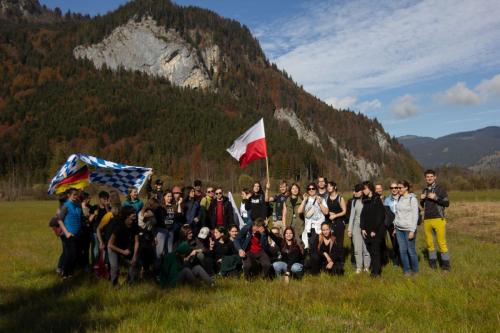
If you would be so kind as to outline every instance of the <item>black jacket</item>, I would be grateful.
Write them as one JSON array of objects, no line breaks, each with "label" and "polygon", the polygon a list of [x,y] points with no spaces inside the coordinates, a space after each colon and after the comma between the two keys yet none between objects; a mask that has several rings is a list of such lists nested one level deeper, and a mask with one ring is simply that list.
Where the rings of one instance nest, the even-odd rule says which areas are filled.
[{"label": "black jacket", "polygon": [[265,198],[264,194],[254,194],[245,202],[245,208],[249,213],[252,221],[254,221],[258,218],[262,218],[265,219],[271,215],[270,213],[269,204],[265,202]]},{"label": "black jacket", "polygon": [[434,185],[427,187],[423,189],[422,193],[428,194],[429,193],[435,193],[437,197],[435,201],[428,198],[421,200],[421,205],[424,209],[424,219],[443,218],[445,217],[444,211],[446,207],[449,207],[449,199],[446,191],[440,186],[436,184],[432,184]]},{"label": "black jacket", "polygon": [[367,197],[363,198],[363,208],[361,213],[360,222],[360,227],[368,233],[367,239],[371,239],[370,233],[373,232],[376,234],[374,238],[380,239],[385,236],[384,228],[385,228],[384,222],[385,220],[385,209],[381,199],[379,195],[374,192],[371,198]]},{"label": "black jacket", "polygon": [[[223,225],[227,230],[231,224],[235,224],[234,219],[234,213],[232,205],[227,197],[223,197]],[[213,199],[209,207],[208,212],[208,221],[207,225],[210,229],[214,229],[217,225],[216,224],[216,215],[217,199]]]}]

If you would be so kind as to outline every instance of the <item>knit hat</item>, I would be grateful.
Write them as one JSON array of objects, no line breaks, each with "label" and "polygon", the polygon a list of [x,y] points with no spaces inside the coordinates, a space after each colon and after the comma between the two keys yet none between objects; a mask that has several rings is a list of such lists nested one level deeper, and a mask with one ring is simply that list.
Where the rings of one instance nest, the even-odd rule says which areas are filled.
[{"label": "knit hat", "polygon": [[182,255],[186,255],[190,253],[191,251],[191,246],[185,241],[184,241],[180,243],[176,250],[177,253]]}]

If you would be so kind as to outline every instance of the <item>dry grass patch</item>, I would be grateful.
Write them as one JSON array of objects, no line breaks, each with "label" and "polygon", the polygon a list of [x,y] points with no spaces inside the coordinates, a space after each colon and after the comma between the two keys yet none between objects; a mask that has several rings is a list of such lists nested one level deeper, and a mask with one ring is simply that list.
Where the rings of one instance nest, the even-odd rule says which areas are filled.
[{"label": "dry grass patch", "polygon": [[471,235],[482,240],[491,241],[498,243],[500,240],[500,202],[465,202],[467,201],[453,203],[448,212],[448,230],[457,233],[467,235]]}]

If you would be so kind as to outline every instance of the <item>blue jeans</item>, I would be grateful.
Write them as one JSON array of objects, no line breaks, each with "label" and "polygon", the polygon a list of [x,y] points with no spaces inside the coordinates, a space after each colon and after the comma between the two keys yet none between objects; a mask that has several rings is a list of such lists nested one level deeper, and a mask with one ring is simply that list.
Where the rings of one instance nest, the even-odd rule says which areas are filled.
[{"label": "blue jeans", "polygon": [[403,268],[404,273],[407,273],[413,270],[414,274],[418,272],[418,257],[416,251],[416,232],[413,239],[411,240],[408,239],[409,231],[404,231],[396,229],[396,236],[399,247],[401,261]]},{"label": "blue jeans", "polygon": [[[282,261],[277,261],[272,264],[275,272],[278,277],[282,274],[287,272],[288,264]],[[298,274],[302,273],[303,269],[303,265],[299,263],[294,263],[291,267],[291,272],[294,274]]]}]

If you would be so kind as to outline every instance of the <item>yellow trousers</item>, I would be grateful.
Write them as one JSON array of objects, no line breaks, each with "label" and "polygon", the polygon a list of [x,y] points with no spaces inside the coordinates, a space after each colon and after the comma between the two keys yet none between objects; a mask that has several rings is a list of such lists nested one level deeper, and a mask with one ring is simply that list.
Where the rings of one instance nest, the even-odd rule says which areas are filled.
[{"label": "yellow trousers", "polygon": [[435,218],[433,219],[426,219],[423,221],[426,240],[429,253],[435,252],[435,248],[433,236],[433,232],[435,232],[438,245],[439,249],[439,252],[443,253],[447,253],[448,251],[446,240],[446,219],[442,218]]}]

